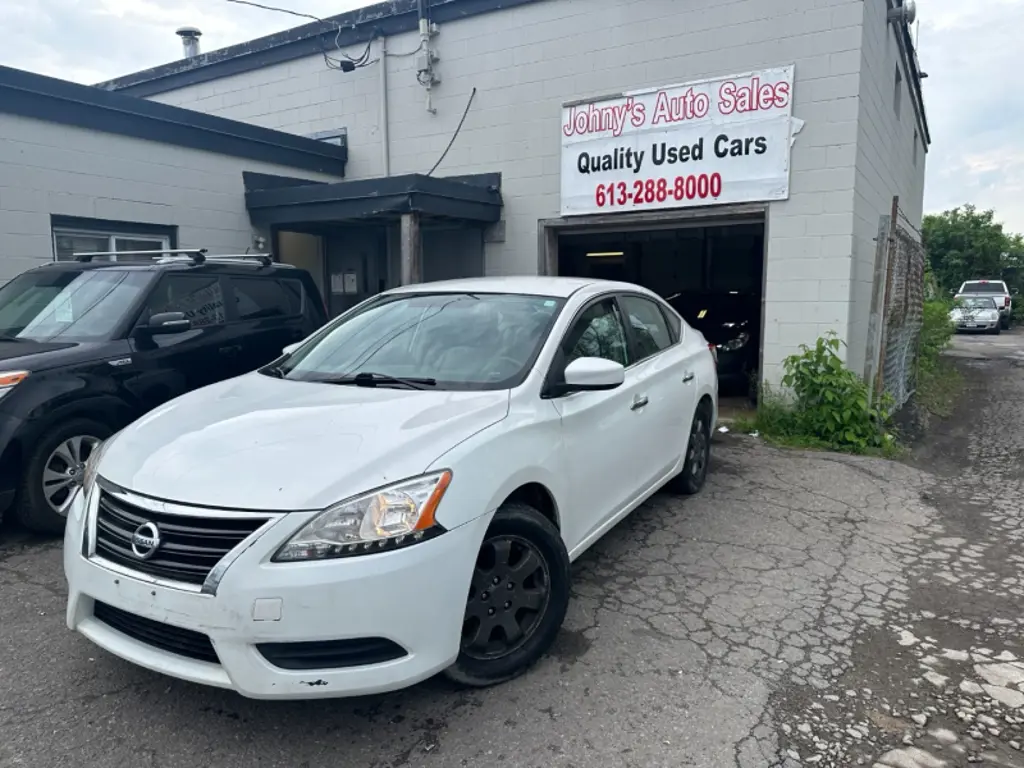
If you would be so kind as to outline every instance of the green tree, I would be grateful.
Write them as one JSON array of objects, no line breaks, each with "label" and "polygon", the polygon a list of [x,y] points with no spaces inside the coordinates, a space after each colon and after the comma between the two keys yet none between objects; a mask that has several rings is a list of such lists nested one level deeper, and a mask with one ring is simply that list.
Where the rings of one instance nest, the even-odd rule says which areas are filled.
[{"label": "green tree", "polygon": [[1018,235],[1006,233],[1001,223],[995,221],[993,210],[979,211],[969,204],[938,214],[924,216],[923,234],[932,273],[944,291],[957,290],[963,281],[973,279],[1005,279],[1013,284],[1011,291],[1018,292],[1021,287],[1018,282],[1024,261],[1024,238]]}]

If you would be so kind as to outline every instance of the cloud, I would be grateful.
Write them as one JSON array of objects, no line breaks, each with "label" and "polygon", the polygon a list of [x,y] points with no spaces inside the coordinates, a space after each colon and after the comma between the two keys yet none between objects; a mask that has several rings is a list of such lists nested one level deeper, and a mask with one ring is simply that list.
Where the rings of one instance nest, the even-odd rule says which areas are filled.
[{"label": "cloud", "polygon": [[[933,142],[927,160],[926,211],[941,211],[970,201],[981,208],[992,208],[1011,230],[1024,232],[1024,102],[1012,92],[1010,74],[1017,70],[1019,36],[1024,27],[1024,0],[989,0],[980,6],[963,0],[919,0],[920,60],[929,77],[922,84]],[[303,24],[304,19],[221,0],[36,0],[32,3],[0,0],[0,29],[6,30],[0,63],[84,83],[93,83],[181,58],[181,44],[174,31],[178,26],[193,25],[203,29],[202,48],[210,51]],[[321,17],[373,4],[373,0],[260,0]]]},{"label": "cloud", "polygon": [[926,212],[937,212],[970,202],[983,209],[992,208],[1011,231],[1024,232],[1024,102],[1012,90],[1010,74],[1018,68],[1019,37],[1024,27],[1024,0],[991,0],[981,5],[955,0],[920,0],[919,5],[920,33],[919,48],[922,68],[930,76],[922,83],[933,143],[927,159]]}]

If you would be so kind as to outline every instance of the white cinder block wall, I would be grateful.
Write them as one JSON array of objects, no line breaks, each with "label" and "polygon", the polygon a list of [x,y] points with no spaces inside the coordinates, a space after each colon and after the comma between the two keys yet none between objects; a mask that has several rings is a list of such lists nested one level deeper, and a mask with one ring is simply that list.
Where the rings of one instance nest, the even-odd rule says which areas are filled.
[{"label": "white cinder block wall", "polygon": [[243,170],[327,180],[334,178],[303,173],[295,169],[0,113],[0,285],[26,270],[53,260],[50,214],[172,226],[178,225],[178,247],[208,247],[212,253],[243,252],[252,245],[253,231],[244,202]]},{"label": "white cinder block wall", "polygon": [[[885,0],[543,0],[442,25],[436,41],[442,83],[434,91],[435,116],[426,112],[424,91],[415,80],[415,57],[388,57],[391,173],[427,172],[448,144],[474,87],[479,89],[465,124],[438,175],[502,171],[506,241],[486,244],[487,274],[535,273],[538,263],[538,221],[559,215],[560,105],[569,100],[795,63],[794,115],[807,122],[793,147],[791,199],[770,206],[764,362],[768,380],[778,381],[783,357],[830,329],[848,338],[851,318],[860,319],[851,288],[861,89],[862,31],[866,5],[884,7]],[[327,70],[321,57],[311,57],[153,96],[155,100],[300,134],[347,127],[350,151],[349,179],[382,174],[378,65],[349,73]],[[410,33],[387,40],[391,53],[412,52],[418,45],[417,35]]]},{"label": "white cinder block wall", "polygon": [[[851,351],[849,362],[854,371],[864,372],[867,362],[866,356],[871,318],[871,301],[880,217],[890,215],[893,196],[899,195],[901,208],[907,220],[901,224],[917,239],[921,227],[926,163],[926,143],[912,101],[910,76],[903,64],[894,27],[886,21],[886,0],[870,0],[864,3],[864,15],[854,207],[854,260],[851,273],[852,295],[849,342]],[[896,72],[898,66],[901,77],[898,115],[896,109]]]}]

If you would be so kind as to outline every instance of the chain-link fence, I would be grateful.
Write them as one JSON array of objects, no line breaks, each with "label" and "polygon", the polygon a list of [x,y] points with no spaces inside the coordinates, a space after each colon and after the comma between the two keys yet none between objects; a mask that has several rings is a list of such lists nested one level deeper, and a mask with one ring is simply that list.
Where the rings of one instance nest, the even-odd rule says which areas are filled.
[{"label": "chain-link fence", "polygon": [[920,232],[915,229],[894,201],[893,214],[887,218],[888,230],[884,239],[879,239],[880,250],[885,247],[884,298],[881,305],[881,341],[873,391],[890,395],[894,409],[902,407],[915,391],[916,358],[923,319],[923,307],[925,287],[925,249],[920,240]]}]

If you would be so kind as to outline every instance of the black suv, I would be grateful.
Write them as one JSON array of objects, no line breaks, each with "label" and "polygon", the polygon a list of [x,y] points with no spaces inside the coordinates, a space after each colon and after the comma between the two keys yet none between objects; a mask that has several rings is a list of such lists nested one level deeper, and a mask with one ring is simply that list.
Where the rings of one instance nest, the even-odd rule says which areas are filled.
[{"label": "black suv", "polygon": [[217,257],[200,250],[156,257],[133,254],[133,262],[94,261],[90,253],[75,261],[52,263],[24,273],[0,288],[0,518],[8,509],[27,529],[43,532],[60,532],[90,452],[106,438],[156,406],[191,390],[251,371],[281,356],[283,347],[303,339],[326,322],[328,313],[310,273],[275,262],[268,256]]}]

